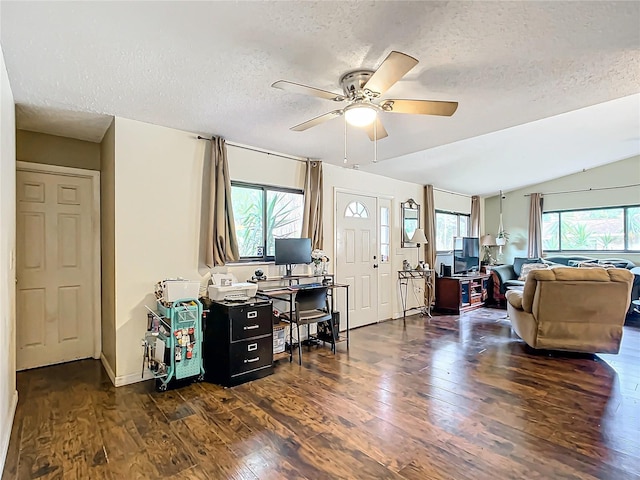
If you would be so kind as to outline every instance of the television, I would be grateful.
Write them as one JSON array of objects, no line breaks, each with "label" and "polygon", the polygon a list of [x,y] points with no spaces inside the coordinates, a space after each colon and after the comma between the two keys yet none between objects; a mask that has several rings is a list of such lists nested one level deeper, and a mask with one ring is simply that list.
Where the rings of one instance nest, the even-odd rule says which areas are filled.
[{"label": "television", "polygon": [[453,262],[453,275],[463,275],[478,271],[480,266],[480,252],[479,237],[454,237]]},{"label": "television", "polygon": [[311,238],[281,238],[279,239],[275,239],[275,265],[286,265],[286,272],[285,276],[291,276],[293,265],[300,264],[308,264],[312,262],[311,253]]}]

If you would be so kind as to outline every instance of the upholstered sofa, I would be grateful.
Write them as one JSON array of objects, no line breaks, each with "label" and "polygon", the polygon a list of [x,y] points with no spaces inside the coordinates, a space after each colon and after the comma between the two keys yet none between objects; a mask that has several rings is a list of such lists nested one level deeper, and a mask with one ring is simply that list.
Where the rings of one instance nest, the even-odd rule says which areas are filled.
[{"label": "upholstered sofa", "polygon": [[618,353],[623,331],[623,326],[630,301],[630,295],[634,276],[629,270],[617,268],[582,268],[558,267],[553,269],[535,270],[527,275],[523,291],[510,290],[506,292],[508,314],[514,330],[531,348],[593,353]]},{"label": "upholstered sofa", "polygon": [[[512,265],[504,265],[498,266],[492,269],[492,297],[493,303],[497,304],[504,305],[506,300],[505,295],[507,291],[510,287],[516,287],[523,288],[525,281],[519,279],[522,270],[522,266],[528,263],[544,263],[554,265],[577,266],[582,263],[592,263],[606,265],[612,265],[618,268],[632,269],[636,272],[634,263],[627,260],[618,258],[600,259],[584,256],[550,256],[543,258],[531,258],[515,257]],[[637,299],[640,294],[640,275],[636,274],[632,299]]]}]

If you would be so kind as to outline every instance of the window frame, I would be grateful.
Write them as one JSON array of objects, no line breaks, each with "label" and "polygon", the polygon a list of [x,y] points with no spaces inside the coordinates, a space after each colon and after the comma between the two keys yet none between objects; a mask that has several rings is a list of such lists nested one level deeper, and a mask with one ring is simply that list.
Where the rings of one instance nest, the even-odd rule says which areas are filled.
[{"label": "window frame", "polygon": [[[640,204],[631,204],[627,205],[620,205],[601,207],[590,207],[573,209],[553,210],[543,211],[542,215],[549,214],[558,214],[558,250],[544,249],[544,253],[552,253],[556,254],[561,253],[593,253],[597,254],[612,253],[628,253],[635,254],[640,253],[640,249],[636,250],[629,249],[628,220],[628,210],[632,208],[640,208]],[[614,209],[623,209],[623,216],[624,250],[596,250],[592,249],[576,250],[562,250],[562,213],[569,213],[591,211],[596,211],[611,210]]]},{"label": "window frame", "polygon": [[[276,186],[239,181],[231,180],[231,187],[237,187],[248,188],[262,191],[263,198],[262,207],[263,231],[263,237],[264,241],[263,246],[263,256],[241,256],[235,263],[266,263],[275,261],[275,255],[267,255],[267,250],[266,239],[268,238],[267,231],[268,222],[266,221],[267,207],[267,192],[279,192],[297,194],[302,195],[304,200],[304,190],[300,189]],[[236,222],[236,216],[234,211],[234,229]],[[303,238],[301,237],[290,237],[293,238]]]},{"label": "window frame", "polygon": [[[454,235],[454,238],[462,236],[469,236],[470,219],[471,215],[469,214],[459,212],[451,211],[436,209],[435,212],[435,219],[434,217],[436,228],[437,228],[437,213],[452,215],[456,215],[456,225],[457,235]],[[467,217],[467,232],[463,235],[460,234],[460,217]],[[447,250],[436,250],[436,255],[449,254],[453,253],[453,240],[452,242],[451,248]],[[436,238],[437,236],[437,230],[436,232]]]}]

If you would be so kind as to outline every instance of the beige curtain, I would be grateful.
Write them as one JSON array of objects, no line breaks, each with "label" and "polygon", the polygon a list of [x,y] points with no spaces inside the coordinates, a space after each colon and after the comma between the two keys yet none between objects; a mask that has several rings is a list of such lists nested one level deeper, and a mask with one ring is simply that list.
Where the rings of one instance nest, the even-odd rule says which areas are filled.
[{"label": "beige curtain", "polygon": [[471,211],[470,220],[471,226],[470,237],[479,237],[480,231],[480,197],[476,195],[471,197]]},{"label": "beige curtain", "polygon": [[304,188],[304,206],[302,232],[301,237],[311,238],[312,249],[323,249],[323,185],[322,162],[316,161],[307,161]]},{"label": "beige curtain", "polygon": [[226,143],[223,138],[213,136],[211,142],[209,216],[207,235],[206,258],[206,264],[210,267],[224,265],[228,261],[238,261],[239,253],[231,200],[231,183],[228,169]]},{"label": "beige curtain", "polygon": [[[431,269],[435,269],[436,259],[436,245],[435,216],[435,207],[433,185],[426,185],[424,188],[424,230],[427,242],[424,246],[424,254],[425,262],[428,263]],[[427,305],[431,305],[435,298],[435,278],[432,277],[430,293],[425,288],[425,301]]]},{"label": "beige curtain", "polygon": [[542,194],[538,193],[532,193],[530,196],[530,200],[528,242],[528,257],[530,258],[541,257],[543,252],[542,245],[542,222],[543,200]]}]

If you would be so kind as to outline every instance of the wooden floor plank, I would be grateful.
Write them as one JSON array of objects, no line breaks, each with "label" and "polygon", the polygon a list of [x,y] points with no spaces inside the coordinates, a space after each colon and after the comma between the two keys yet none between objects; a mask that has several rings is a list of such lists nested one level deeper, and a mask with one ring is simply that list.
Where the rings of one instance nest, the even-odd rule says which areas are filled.
[{"label": "wooden floor plank", "polygon": [[151,381],[114,388],[98,361],[88,360],[22,372],[17,377],[19,400],[2,480],[63,478],[132,479],[354,479],[578,479],[582,480],[640,478],[640,324],[626,325],[620,354],[595,356],[531,351],[512,332],[504,311],[481,308],[461,316],[408,317],[405,327],[400,319],[353,330],[349,353],[341,342],[335,355],[327,348],[304,348],[302,364],[278,361],[274,375],[230,389],[202,382],[159,394]]}]

